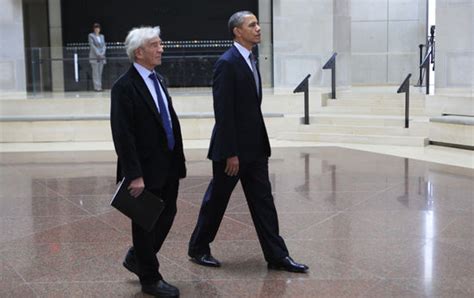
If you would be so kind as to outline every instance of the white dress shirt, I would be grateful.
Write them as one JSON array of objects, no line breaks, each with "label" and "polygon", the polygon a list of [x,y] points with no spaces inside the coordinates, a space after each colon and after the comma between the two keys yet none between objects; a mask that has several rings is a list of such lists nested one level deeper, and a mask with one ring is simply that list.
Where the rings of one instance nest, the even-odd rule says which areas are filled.
[{"label": "white dress shirt", "polygon": [[[132,63],[144,81],[149,91],[152,96],[156,106],[160,113],[160,109],[158,103],[157,95],[153,81],[149,76],[153,71],[151,71],[139,64],[135,62],[136,63]],[[164,103],[168,111],[168,117],[170,121],[170,123],[172,123],[170,114],[168,106],[168,102],[167,97],[163,90],[163,88],[160,83],[158,78],[158,80],[160,89],[159,92],[161,93],[163,100],[164,98]]]},{"label": "white dress shirt", "polygon": [[237,42],[234,41],[234,46],[236,46],[236,47],[247,63],[251,71],[253,71],[252,68],[252,66],[249,55],[251,54],[251,51],[250,51],[241,45]]}]

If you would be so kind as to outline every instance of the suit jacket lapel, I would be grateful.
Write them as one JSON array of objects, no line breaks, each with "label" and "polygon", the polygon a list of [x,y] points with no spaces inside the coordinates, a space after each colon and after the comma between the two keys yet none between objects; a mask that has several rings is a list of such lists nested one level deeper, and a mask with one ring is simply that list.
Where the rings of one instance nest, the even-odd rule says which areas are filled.
[{"label": "suit jacket lapel", "polygon": [[[253,87],[256,94],[258,95],[256,83],[254,78],[253,73],[244,57],[243,57],[235,46],[232,46],[234,56],[236,59],[240,68],[247,74],[247,77]],[[260,74],[257,67],[257,71],[259,76],[260,81],[261,81]]]},{"label": "suit jacket lapel", "polygon": [[162,125],[162,121],[154,100],[148,88],[140,75],[133,65],[132,64],[130,71],[131,76],[133,83],[136,87],[140,94],[142,99],[144,100],[155,116],[156,120],[158,121],[160,125]]},{"label": "suit jacket lapel", "polygon": [[262,98],[262,79],[260,73],[258,65],[257,68],[257,72],[259,80],[259,89],[257,90],[260,90],[259,95],[259,99],[261,102]]},{"label": "suit jacket lapel", "polygon": [[157,75],[157,77],[162,88],[169,102],[170,96],[165,85],[163,78],[159,73],[155,71]]}]

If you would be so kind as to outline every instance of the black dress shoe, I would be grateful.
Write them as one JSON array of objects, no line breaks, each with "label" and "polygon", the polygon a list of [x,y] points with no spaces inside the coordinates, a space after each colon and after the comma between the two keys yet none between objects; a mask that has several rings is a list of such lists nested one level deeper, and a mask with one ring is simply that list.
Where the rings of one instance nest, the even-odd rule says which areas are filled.
[{"label": "black dress shoe", "polygon": [[198,255],[190,255],[190,260],[197,264],[210,267],[219,267],[221,266],[220,262],[216,259],[210,254],[202,254]]},{"label": "black dress shoe", "polygon": [[152,284],[142,284],[142,292],[156,297],[179,297],[179,289],[169,284],[163,280],[161,280],[157,282]]},{"label": "black dress shoe", "polygon": [[268,269],[281,270],[283,270],[291,272],[301,273],[305,273],[308,271],[309,267],[303,264],[296,263],[291,257],[288,256],[276,262],[272,263],[268,263]]},{"label": "black dress shoe", "polygon": [[135,255],[133,248],[130,248],[122,264],[126,269],[135,274],[138,276],[140,275],[139,272],[137,263]]}]

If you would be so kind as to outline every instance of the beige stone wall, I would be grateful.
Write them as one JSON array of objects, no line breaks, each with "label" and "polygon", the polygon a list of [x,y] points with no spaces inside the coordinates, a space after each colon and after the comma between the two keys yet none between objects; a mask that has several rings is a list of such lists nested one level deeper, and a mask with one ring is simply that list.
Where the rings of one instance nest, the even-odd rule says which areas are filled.
[{"label": "beige stone wall", "polygon": [[26,92],[25,63],[24,41],[23,34],[23,25],[22,4],[22,0],[0,0],[0,87],[0,92]]}]

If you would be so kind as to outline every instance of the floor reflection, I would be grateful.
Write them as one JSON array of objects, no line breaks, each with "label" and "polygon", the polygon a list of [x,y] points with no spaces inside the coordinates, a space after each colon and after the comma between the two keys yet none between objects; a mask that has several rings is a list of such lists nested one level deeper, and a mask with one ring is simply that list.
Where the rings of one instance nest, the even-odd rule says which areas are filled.
[{"label": "floor reflection", "polygon": [[[182,290],[182,297],[355,297],[418,297],[422,296],[451,297],[474,297],[474,211],[474,170],[336,147],[310,148],[276,148],[270,161],[270,175],[282,234],[294,258],[311,265],[311,272],[306,275],[267,271],[241,187],[234,192],[217,238],[212,249],[225,266],[219,269],[201,268],[188,261],[186,254],[187,242],[197,217],[201,199],[212,173],[209,161],[204,160],[205,150],[187,150],[189,177],[181,182],[178,215],[160,254],[164,277]],[[62,152],[37,155],[22,153],[3,154],[0,175],[0,296],[50,296],[67,297],[118,296],[131,297],[140,292],[136,279],[121,267],[121,261],[131,241],[129,220],[108,205],[115,186],[115,158],[113,153],[95,152],[82,153]]]},{"label": "floor reflection", "polygon": [[433,192],[432,183],[428,180],[426,183],[425,199],[426,199],[425,225],[425,238],[427,241],[423,251],[424,269],[424,273],[423,275],[424,279],[425,289],[431,289],[433,280],[433,250],[434,248],[433,239],[435,236],[435,215],[432,209],[433,207]]}]

